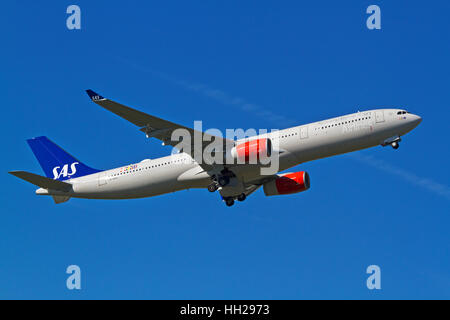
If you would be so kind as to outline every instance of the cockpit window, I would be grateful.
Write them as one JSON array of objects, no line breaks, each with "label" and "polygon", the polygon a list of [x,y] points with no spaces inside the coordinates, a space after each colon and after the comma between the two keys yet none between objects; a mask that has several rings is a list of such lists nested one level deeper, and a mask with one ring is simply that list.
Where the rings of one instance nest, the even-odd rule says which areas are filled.
[{"label": "cockpit window", "polygon": [[398,110],[397,115],[406,114],[409,112],[405,111],[399,111]]}]

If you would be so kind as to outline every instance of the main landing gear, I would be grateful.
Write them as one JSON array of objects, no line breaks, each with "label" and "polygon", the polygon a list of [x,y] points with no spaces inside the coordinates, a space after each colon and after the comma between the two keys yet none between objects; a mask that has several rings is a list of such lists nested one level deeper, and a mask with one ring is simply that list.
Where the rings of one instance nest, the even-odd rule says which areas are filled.
[{"label": "main landing gear", "polygon": [[213,192],[215,192],[218,188],[217,184],[214,182],[207,186],[208,191]]},{"label": "main landing gear", "polygon": [[224,199],[225,203],[226,203],[226,205],[230,207],[234,205],[234,201],[235,202],[233,198],[229,197],[231,198],[228,198]]},{"label": "main landing gear", "polygon": [[218,182],[219,186],[223,187],[229,184],[230,180],[231,179],[227,176],[221,176],[217,179],[217,184]]},{"label": "main landing gear", "polygon": [[[214,192],[218,190],[222,190],[220,195],[227,194],[225,195],[233,194],[233,190],[234,182],[230,180],[235,177],[234,173],[225,168],[220,173],[216,174],[211,177],[211,183],[207,186],[208,192]],[[223,196],[223,200],[228,207],[233,206],[236,200],[241,202],[246,199],[246,195],[243,191],[243,193],[237,195],[229,196]],[[222,192],[224,191],[223,187],[228,192]],[[230,184],[231,181],[231,186]]]},{"label": "main landing gear", "polygon": [[246,199],[246,195],[244,192],[236,197],[228,197],[223,199],[226,205],[230,207],[234,205],[236,199],[241,202],[245,200]]},{"label": "main landing gear", "polygon": [[224,187],[229,184],[230,179],[231,178],[222,176],[217,179],[214,179],[211,184],[207,186],[208,191],[213,192],[217,191],[219,188],[220,187]]},{"label": "main landing gear", "polygon": [[218,191],[219,187],[223,187],[227,186],[230,182],[230,180],[234,175],[232,172],[227,169],[225,169],[221,171],[220,175],[216,176],[217,175],[212,176],[212,183],[207,187],[209,192],[213,192]]}]

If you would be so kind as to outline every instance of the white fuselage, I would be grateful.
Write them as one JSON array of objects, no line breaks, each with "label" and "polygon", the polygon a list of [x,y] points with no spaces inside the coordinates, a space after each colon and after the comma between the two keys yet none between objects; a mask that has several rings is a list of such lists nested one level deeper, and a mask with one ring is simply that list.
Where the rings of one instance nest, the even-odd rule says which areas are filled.
[{"label": "white fuselage", "polygon": [[[422,119],[418,116],[410,113],[398,114],[401,109],[379,109],[356,113],[273,132],[258,137],[269,137],[283,151],[279,156],[279,172],[303,163],[309,161],[372,147],[385,143],[386,139],[406,134],[417,126]],[[191,156],[185,153],[180,153],[153,160],[145,160],[139,163],[109,170],[66,181],[74,185],[69,197],[96,199],[123,199],[149,197],[191,188],[206,188],[211,182],[210,174],[203,169]],[[229,168],[245,183],[262,178],[260,170],[255,170],[255,166],[248,166],[244,164]],[[59,195],[63,193],[38,188],[36,194]]]}]

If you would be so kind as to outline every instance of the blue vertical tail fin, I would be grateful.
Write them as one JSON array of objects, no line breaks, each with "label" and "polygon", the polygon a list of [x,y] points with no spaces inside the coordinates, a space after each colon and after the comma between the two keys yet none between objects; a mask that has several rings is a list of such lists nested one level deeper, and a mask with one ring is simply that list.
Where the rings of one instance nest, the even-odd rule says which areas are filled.
[{"label": "blue vertical tail fin", "polygon": [[65,151],[45,136],[42,136],[26,140],[28,143],[41,166],[47,177],[57,180],[65,180],[79,177],[99,172],[102,170],[94,169],[86,165]]}]

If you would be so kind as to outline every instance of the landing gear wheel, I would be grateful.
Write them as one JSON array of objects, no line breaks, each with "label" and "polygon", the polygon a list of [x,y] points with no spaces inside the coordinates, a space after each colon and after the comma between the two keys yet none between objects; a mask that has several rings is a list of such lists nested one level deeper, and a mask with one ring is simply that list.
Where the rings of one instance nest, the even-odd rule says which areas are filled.
[{"label": "landing gear wheel", "polygon": [[228,177],[224,176],[220,177],[219,176],[218,183],[219,185],[223,187],[224,186],[225,186],[229,183],[230,179]]},{"label": "landing gear wheel", "polygon": [[215,192],[218,188],[216,184],[214,183],[213,183],[209,185],[208,186],[207,188],[209,192]]},{"label": "landing gear wheel", "polygon": [[230,207],[234,205],[234,199],[232,198],[229,198],[225,199],[225,201],[226,205]]},{"label": "landing gear wheel", "polygon": [[244,193],[240,194],[237,198],[237,200],[242,202],[243,201],[246,199],[246,195],[247,194]]},{"label": "landing gear wheel", "polygon": [[397,142],[393,142],[391,145],[393,149],[398,149],[399,147],[399,143]]}]

